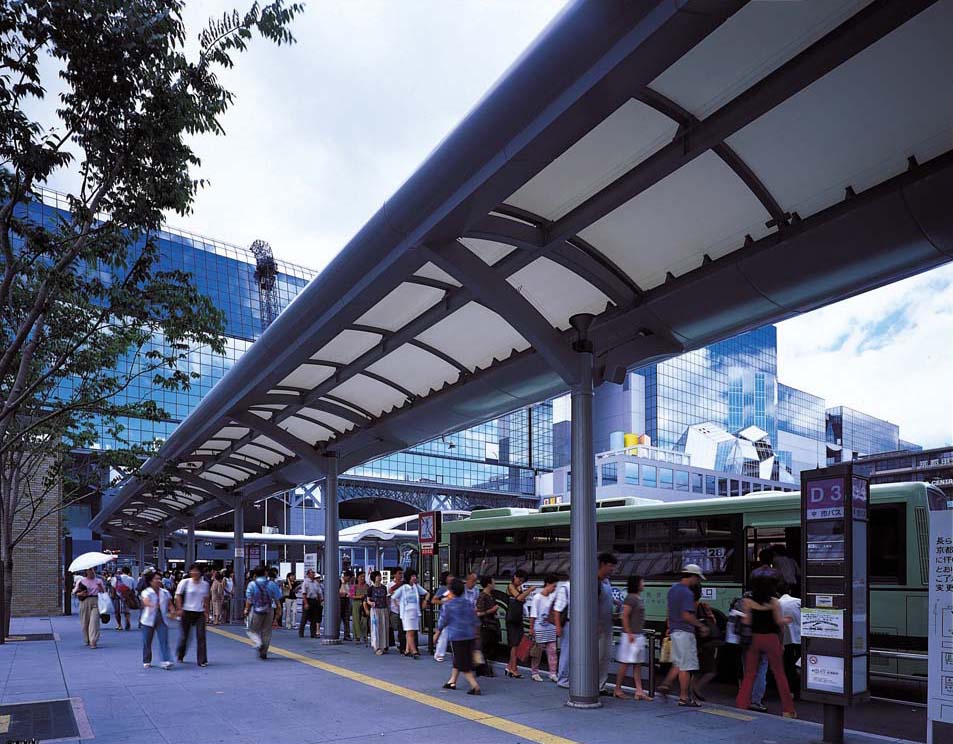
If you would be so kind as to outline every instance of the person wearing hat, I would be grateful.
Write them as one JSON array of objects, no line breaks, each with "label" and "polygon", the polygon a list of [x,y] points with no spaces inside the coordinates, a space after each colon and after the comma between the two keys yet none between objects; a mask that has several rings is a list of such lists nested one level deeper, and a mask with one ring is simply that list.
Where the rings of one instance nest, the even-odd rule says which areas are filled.
[{"label": "person wearing hat", "polygon": [[707,635],[708,629],[696,616],[695,600],[692,588],[705,579],[701,569],[697,564],[685,564],[681,570],[681,578],[669,589],[667,597],[668,613],[668,628],[671,641],[672,665],[665,679],[658,689],[664,700],[669,693],[672,683],[677,675],[679,681],[680,693],[678,705],[685,707],[702,707],[691,695],[691,673],[699,669],[696,639],[696,629],[701,636]]}]

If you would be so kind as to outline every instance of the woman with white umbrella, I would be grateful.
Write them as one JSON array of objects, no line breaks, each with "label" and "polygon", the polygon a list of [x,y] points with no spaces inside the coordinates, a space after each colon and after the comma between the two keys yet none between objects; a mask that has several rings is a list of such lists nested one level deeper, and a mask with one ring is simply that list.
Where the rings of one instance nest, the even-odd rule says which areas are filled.
[{"label": "woman with white umbrella", "polygon": [[85,576],[79,579],[72,593],[80,600],[80,623],[85,644],[95,650],[100,637],[99,593],[105,594],[106,590],[102,580],[96,576],[95,569],[91,567],[86,569]]}]

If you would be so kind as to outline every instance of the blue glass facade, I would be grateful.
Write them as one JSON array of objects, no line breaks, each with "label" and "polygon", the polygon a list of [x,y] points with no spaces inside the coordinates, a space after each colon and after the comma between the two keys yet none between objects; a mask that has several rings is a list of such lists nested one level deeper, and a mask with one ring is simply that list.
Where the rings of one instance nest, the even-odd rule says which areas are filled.
[{"label": "blue glass facade", "polygon": [[778,430],[809,438],[816,441],[823,441],[825,436],[825,425],[826,413],[825,400],[820,397],[780,383],[778,389],[777,422]]},{"label": "blue glass facade", "polygon": [[[189,390],[169,391],[153,385],[150,374],[136,378],[126,390],[115,398],[119,402],[153,399],[168,416],[159,422],[128,418],[118,421],[124,428],[122,436],[128,443],[143,443],[166,438],[191,411],[262,332],[261,298],[255,274],[255,258],[248,250],[185,232],[166,228],[156,236],[160,249],[159,271],[180,270],[191,274],[196,287],[225,313],[226,353],[219,356],[206,348],[195,348],[189,355],[189,367],[202,375],[193,382]],[[284,309],[315,275],[315,271],[277,260],[278,272],[276,289],[279,308]],[[53,221],[68,216],[66,199],[55,192],[43,191],[43,201],[35,201],[29,207],[29,216],[34,222],[52,225]],[[117,447],[117,439],[104,427],[100,427],[100,445],[104,448]],[[126,368],[135,372],[137,361],[129,359]]]},{"label": "blue glass facade", "polygon": [[636,370],[645,380],[645,433],[651,437],[653,445],[668,449],[675,448],[687,428],[694,424],[712,422],[732,432],[754,425],[768,433],[771,443],[777,442],[777,333],[774,325],[761,328],[663,362]]},{"label": "blue glass facade", "polygon": [[826,434],[828,443],[839,446],[851,452],[853,456],[896,451],[900,448],[899,427],[892,423],[844,406],[840,406],[827,409],[827,423]]},{"label": "blue glass facade", "polygon": [[526,409],[522,409],[469,429],[421,444],[414,448],[369,462],[347,472],[352,476],[390,479],[533,496],[535,492],[535,474],[553,469],[552,418],[552,403],[541,403]]}]

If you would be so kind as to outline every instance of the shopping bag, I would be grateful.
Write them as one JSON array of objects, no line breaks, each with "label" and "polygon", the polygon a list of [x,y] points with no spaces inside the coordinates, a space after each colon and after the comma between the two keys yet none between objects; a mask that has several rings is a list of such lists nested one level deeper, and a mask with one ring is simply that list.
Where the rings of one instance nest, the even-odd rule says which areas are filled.
[{"label": "shopping bag", "polygon": [[524,635],[517,647],[517,658],[521,661],[525,662],[529,656],[530,650],[533,644],[533,640],[528,636]]},{"label": "shopping bag", "polygon": [[672,662],[672,643],[670,637],[665,637],[662,643],[659,659],[659,663],[665,664]]}]

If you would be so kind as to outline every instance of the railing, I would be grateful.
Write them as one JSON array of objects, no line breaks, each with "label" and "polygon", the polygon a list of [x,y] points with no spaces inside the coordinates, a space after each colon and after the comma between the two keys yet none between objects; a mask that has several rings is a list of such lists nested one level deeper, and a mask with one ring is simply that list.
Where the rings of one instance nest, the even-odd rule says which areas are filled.
[{"label": "railing", "polygon": [[[871,649],[870,654],[871,657],[900,660],[920,661],[925,664],[928,663],[928,655],[916,653],[891,651],[887,650]],[[926,684],[927,680],[926,676],[919,675],[903,674],[898,672],[880,671],[871,669],[870,674],[875,677],[918,682]]]}]

